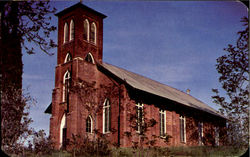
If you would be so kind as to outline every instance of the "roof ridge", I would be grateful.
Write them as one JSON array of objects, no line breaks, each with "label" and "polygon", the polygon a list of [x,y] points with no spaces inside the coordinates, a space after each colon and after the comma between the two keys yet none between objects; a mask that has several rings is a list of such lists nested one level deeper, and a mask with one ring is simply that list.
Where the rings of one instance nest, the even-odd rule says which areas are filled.
[{"label": "roof ridge", "polygon": [[[103,63],[100,64],[105,67],[104,68],[108,70],[115,75],[121,78],[121,79],[125,79],[126,83],[131,84],[129,85],[136,86],[132,84],[137,82],[133,82],[133,81],[137,81],[138,82],[143,86],[143,84],[148,83],[147,81],[150,81],[158,85],[159,85],[158,90],[152,92],[152,91],[149,90],[155,90],[150,88],[152,88],[152,86],[151,84],[147,84],[147,86],[143,89],[140,89],[140,87],[134,87],[141,90],[144,90],[149,93],[158,95],[179,103],[185,104],[191,107],[204,110],[209,113],[212,114],[218,115],[224,118],[226,118],[218,112],[218,111],[211,107],[207,104],[196,98],[195,97],[184,92],[168,85],[162,83],[147,77],[140,74],[135,73],[120,67],[113,65],[112,64],[103,62]],[[140,80],[136,80],[136,78],[133,78],[132,82],[130,81],[132,80],[127,80],[130,82],[127,82],[125,78],[124,73],[120,73],[122,72],[126,72],[125,73],[134,75],[140,77],[141,79],[145,79],[145,82],[140,82]],[[160,93],[157,94],[157,92],[161,92],[165,90],[166,90],[170,92],[167,98],[166,96],[165,96]],[[111,71],[113,70],[106,66],[109,66],[115,68],[120,71]],[[179,98],[176,96],[180,96],[182,95],[186,96],[184,97]],[[127,79],[132,79],[128,77],[132,77],[134,76],[127,76]],[[199,104],[195,104],[195,100],[197,103]],[[168,90],[172,90],[172,94],[171,91]],[[148,90],[145,89],[146,87]],[[171,96],[172,98],[172,99],[170,98]]]}]

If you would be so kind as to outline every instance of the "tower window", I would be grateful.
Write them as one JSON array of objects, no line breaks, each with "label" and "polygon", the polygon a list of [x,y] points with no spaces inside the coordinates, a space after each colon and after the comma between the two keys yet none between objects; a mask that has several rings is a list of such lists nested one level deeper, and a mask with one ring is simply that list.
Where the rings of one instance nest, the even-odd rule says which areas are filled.
[{"label": "tower window", "polygon": [[143,125],[143,104],[139,103],[137,103],[136,106],[136,130],[138,133],[142,133],[143,131],[143,127],[142,129]]},{"label": "tower window", "polygon": [[165,110],[161,110],[159,111],[160,123],[160,136],[163,137],[166,135],[166,111]]},{"label": "tower window", "polygon": [[86,120],[86,132],[88,133],[92,133],[93,128],[91,127],[93,126],[92,123],[92,117],[89,115]]},{"label": "tower window", "polygon": [[68,98],[69,89],[70,79],[70,72],[68,71],[64,74],[63,81],[63,88],[62,101],[65,102],[66,102],[66,101]]},{"label": "tower window", "polygon": [[72,60],[72,58],[69,52],[68,52],[65,58],[64,63],[66,63]]},{"label": "tower window", "polygon": [[85,62],[86,61],[90,63],[93,63],[94,65],[94,59],[91,53],[88,53],[85,58]]},{"label": "tower window", "polygon": [[96,44],[96,24],[94,22],[91,24],[90,37],[90,41],[95,44]]},{"label": "tower window", "polygon": [[63,43],[66,43],[68,40],[68,24],[66,22],[64,25],[64,38]]},{"label": "tower window", "polygon": [[111,112],[110,103],[109,99],[106,99],[103,106],[103,133],[106,133],[110,131],[111,127],[111,115],[110,117],[111,113],[110,115]]},{"label": "tower window", "polygon": [[180,141],[185,143],[186,141],[186,124],[185,117],[184,116],[180,116]]},{"label": "tower window", "polygon": [[69,38],[70,41],[74,39],[75,33],[74,22],[75,21],[71,20],[70,25],[70,40]]},{"label": "tower window", "polygon": [[84,22],[84,28],[83,39],[89,41],[89,23],[87,19],[85,19]]}]

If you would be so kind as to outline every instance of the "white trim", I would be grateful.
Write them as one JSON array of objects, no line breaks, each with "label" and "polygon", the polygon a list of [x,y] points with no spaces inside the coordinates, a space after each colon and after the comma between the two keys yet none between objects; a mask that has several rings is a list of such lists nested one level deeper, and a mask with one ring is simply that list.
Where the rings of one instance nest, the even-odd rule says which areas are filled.
[{"label": "white trim", "polygon": [[[70,79],[71,77],[70,74],[68,70],[65,73],[63,77],[63,92],[62,92],[62,102],[65,102],[65,90],[67,90],[65,89],[65,81],[66,79]],[[67,75],[69,76],[66,78]],[[69,74],[69,75],[68,74]]]},{"label": "white trim", "polygon": [[90,52],[85,56],[85,60],[89,54],[91,58],[93,64],[95,64],[94,58],[91,52]]},{"label": "white trim", "polygon": [[61,120],[60,127],[60,140],[59,138],[60,148],[62,146],[63,138],[63,129],[66,128],[66,115],[64,114]]},{"label": "white trim", "polygon": [[139,108],[142,108],[142,116],[141,114],[142,118],[142,122],[141,123],[143,124],[138,124],[138,121],[136,117],[136,123],[138,127],[137,126],[136,131],[137,133],[141,133],[140,127],[141,129],[140,125],[143,125],[144,119],[143,115],[144,111],[144,104],[142,103],[138,103],[136,104],[137,108],[137,113],[138,115],[137,116],[139,119],[140,115],[138,111],[139,111]]},{"label": "white trim", "polygon": [[[164,134],[166,134],[166,110],[163,110],[161,109],[159,111],[159,113],[164,115],[164,123],[165,123],[164,125]],[[161,123],[162,123],[162,121],[160,121],[160,132],[161,132]],[[160,135],[161,137],[165,137],[165,136],[162,136]],[[161,117],[160,117],[160,120],[161,120]],[[160,115],[160,116],[162,116]]]},{"label": "white trim", "polygon": [[86,22],[87,26],[87,29],[86,27],[87,31],[87,41],[89,41],[89,35],[90,37],[89,32],[90,32],[89,29],[89,23],[88,19],[85,19],[84,22],[83,26],[84,28],[84,33],[85,31],[85,27],[84,27]]},{"label": "white trim", "polygon": [[[107,123],[108,131],[106,132],[105,129],[105,123],[106,119],[105,114],[106,113],[105,109],[108,109],[106,108],[110,109],[110,103],[109,99],[106,98],[103,104],[103,131],[104,135],[106,133],[108,133],[110,132],[109,128],[110,126],[109,122],[110,124],[109,120],[110,116],[110,112],[109,110],[108,117],[107,116],[108,119]],[[109,104],[107,105],[105,105],[107,102],[108,100]]]},{"label": "white trim", "polygon": [[[97,38],[96,40],[97,34],[97,30],[95,22],[92,22],[90,30],[91,33],[92,31],[92,26],[94,26],[94,39],[93,43],[96,44]],[[91,35],[91,34],[90,33],[90,35]]]},{"label": "white trim", "polygon": [[80,57],[76,57],[72,60],[78,60],[76,59],[82,60],[84,59]]},{"label": "white trim", "polygon": [[69,38],[70,41],[74,39],[74,35],[72,36],[72,32],[74,32],[73,34],[75,34],[75,26],[74,23],[73,18],[70,23],[70,27]]},{"label": "white trim", "polygon": [[[186,143],[186,119],[185,116],[182,116],[180,115],[180,120],[183,120],[183,123],[184,123],[183,134],[184,134],[184,141],[180,141]],[[181,130],[180,130],[180,133],[181,133]],[[181,128],[180,128],[181,129]]]},{"label": "white trim", "polygon": [[202,145],[203,145],[203,139],[204,135],[203,130],[203,122],[199,121],[198,124],[198,136],[199,134],[198,139],[199,137],[198,141],[199,139],[199,144]]},{"label": "white trim", "polygon": [[90,126],[91,124],[90,130],[91,128],[90,132],[86,132],[89,133],[93,133],[93,120],[91,115],[89,115],[86,120],[86,124],[87,123],[87,119],[90,118]]},{"label": "white trim", "polygon": [[65,22],[64,27],[63,39],[63,43],[66,43],[68,35],[68,26],[67,22]]},{"label": "white trim", "polygon": [[[64,63],[66,63],[72,60],[72,58],[69,52],[66,54],[65,60],[64,60]],[[70,57],[70,58],[69,57]],[[69,59],[69,60],[68,59]]]}]

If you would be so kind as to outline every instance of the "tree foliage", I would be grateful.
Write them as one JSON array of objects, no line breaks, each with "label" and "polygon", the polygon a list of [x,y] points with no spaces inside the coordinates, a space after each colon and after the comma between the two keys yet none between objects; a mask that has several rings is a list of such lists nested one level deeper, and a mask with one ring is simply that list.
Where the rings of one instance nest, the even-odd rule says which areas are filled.
[{"label": "tree foliage", "polygon": [[219,81],[222,85],[222,88],[226,91],[226,96],[220,96],[219,89],[214,89],[212,90],[216,95],[212,97],[215,103],[220,105],[220,112],[227,116],[229,118],[228,125],[228,133],[231,144],[236,145],[247,144],[249,137],[249,119],[248,115],[249,111],[249,57],[248,59],[249,51],[249,39],[248,41],[249,33],[249,23],[247,17],[243,17],[241,21],[245,29],[238,32],[239,37],[237,41],[235,46],[229,44],[227,48],[224,48],[226,54],[218,58],[217,61],[216,68],[219,74],[220,74]]},{"label": "tree foliage", "polygon": [[1,17],[0,28],[0,63],[1,69],[0,74],[1,80],[0,84],[1,86],[0,90],[1,94],[1,137],[2,147],[8,149],[15,148],[19,139],[26,134],[30,134],[29,124],[32,120],[28,117],[29,113],[29,107],[28,103],[31,99],[31,96],[22,94],[22,75],[23,71],[22,54],[22,49],[29,54],[35,53],[34,45],[38,46],[41,50],[50,55],[53,55],[49,51],[56,46],[53,40],[46,39],[51,37],[51,32],[56,31],[56,27],[50,24],[51,17],[49,15],[55,12],[55,9],[51,8],[49,1],[35,1],[29,0],[27,1],[1,1],[0,4]]}]

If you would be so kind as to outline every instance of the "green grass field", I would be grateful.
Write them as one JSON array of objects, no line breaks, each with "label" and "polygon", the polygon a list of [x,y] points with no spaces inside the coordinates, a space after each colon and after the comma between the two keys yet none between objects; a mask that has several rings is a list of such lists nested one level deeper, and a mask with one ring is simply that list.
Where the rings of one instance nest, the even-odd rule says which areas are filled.
[{"label": "green grass field", "polygon": [[[157,148],[143,149],[121,148],[113,148],[108,156],[109,157],[189,157],[193,156],[202,157],[236,157],[240,156],[245,153],[247,149],[242,148],[226,147],[210,147],[201,146],[197,147],[177,147]],[[43,154],[25,153],[25,156],[30,157],[35,157],[39,156],[48,157],[69,157],[73,156],[73,154],[65,151],[55,151],[50,154]],[[77,155],[80,157],[97,157],[102,155],[80,154],[82,155]]]}]

